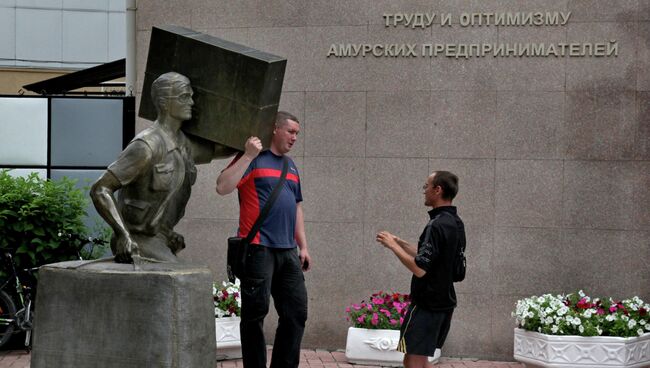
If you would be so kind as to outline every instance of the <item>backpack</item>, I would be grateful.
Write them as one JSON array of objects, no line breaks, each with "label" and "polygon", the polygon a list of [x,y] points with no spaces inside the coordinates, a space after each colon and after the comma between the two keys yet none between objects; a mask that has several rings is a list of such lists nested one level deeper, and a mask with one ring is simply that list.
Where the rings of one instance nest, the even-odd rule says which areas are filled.
[{"label": "backpack", "polygon": [[454,216],[457,224],[458,237],[459,243],[457,246],[457,252],[454,258],[452,266],[452,278],[453,282],[460,282],[465,279],[466,271],[465,243],[466,245],[464,226],[461,220],[456,216]]},{"label": "backpack", "polygon": [[[459,243],[456,248],[456,253],[453,260],[452,267],[452,282],[460,282],[465,279],[466,271],[466,267],[465,244],[466,244],[464,226],[462,222],[458,216],[448,215],[453,216],[457,226],[458,238]],[[440,214],[430,221],[429,226],[442,214]],[[431,230],[426,233],[428,234]]]}]

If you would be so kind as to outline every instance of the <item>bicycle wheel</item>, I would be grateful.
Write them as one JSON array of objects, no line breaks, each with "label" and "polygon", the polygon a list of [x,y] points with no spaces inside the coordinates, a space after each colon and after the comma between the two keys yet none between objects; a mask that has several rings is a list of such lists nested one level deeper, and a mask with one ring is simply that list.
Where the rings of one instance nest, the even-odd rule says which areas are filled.
[{"label": "bicycle wheel", "polygon": [[9,340],[15,329],[16,308],[12,298],[4,291],[0,290],[0,347],[6,344]]}]

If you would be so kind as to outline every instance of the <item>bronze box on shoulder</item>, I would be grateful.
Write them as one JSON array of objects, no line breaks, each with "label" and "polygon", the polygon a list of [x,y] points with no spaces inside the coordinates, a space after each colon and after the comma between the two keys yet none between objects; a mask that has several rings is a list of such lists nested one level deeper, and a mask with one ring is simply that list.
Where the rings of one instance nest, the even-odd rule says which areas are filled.
[{"label": "bronze box on shoulder", "polygon": [[173,70],[190,78],[194,94],[193,118],[183,124],[183,131],[242,151],[246,140],[251,135],[259,136],[265,148],[269,147],[272,135],[274,118],[278,108],[287,59],[178,26],[153,27],[151,37],[140,107],[139,116],[151,120],[156,120],[156,111],[151,99],[151,84],[160,75]]}]

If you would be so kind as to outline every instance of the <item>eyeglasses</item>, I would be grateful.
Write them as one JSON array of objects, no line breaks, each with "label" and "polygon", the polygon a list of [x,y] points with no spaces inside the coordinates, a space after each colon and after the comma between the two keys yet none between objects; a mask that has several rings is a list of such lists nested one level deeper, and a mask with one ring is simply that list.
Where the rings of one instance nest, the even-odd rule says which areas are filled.
[{"label": "eyeglasses", "polygon": [[182,93],[182,94],[170,96],[166,96],[166,98],[176,98],[179,102],[184,103],[189,103],[192,99],[192,94],[190,93]]},{"label": "eyeglasses", "polygon": [[422,187],[422,190],[425,190],[430,187],[433,189],[439,185],[434,186],[429,183],[425,183]]}]

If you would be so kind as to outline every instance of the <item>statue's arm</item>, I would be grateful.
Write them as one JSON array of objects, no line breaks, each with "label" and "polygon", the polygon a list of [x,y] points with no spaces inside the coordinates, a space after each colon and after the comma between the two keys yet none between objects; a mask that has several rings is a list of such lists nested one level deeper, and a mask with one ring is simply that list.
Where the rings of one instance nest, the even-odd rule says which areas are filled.
[{"label": "statue's arm", "polygon": [[117,207],[117,203],[114,196],[114,192],[121,188],[121,184],[113,174],[109,171],[105,171],[101,177],[93,184],[90,191],[90,195],[98,213],[114,231],[117,242],[115,251],[116,261],[120,262],[122,260],[128,262],[130,261],[124,258],[129,258],[133,250],[135,242],[131,238],[129,231]]},{"label": "statue's arm", "polygon": [[143,142],[136,141],[130,144],[121,154],[117,161],[113,163],[91,187],[90,193],[94,206],[99,214],[114,231],[116,241],[114,245],[114,250],[116,262],[125,263],[130,263],[134,254],[139,255],[137,243],[133,240],[122,215],[118,209],[114,193],[125,185],[137,179],[147,168],[151,161],[152,153],[151,149]]}]

